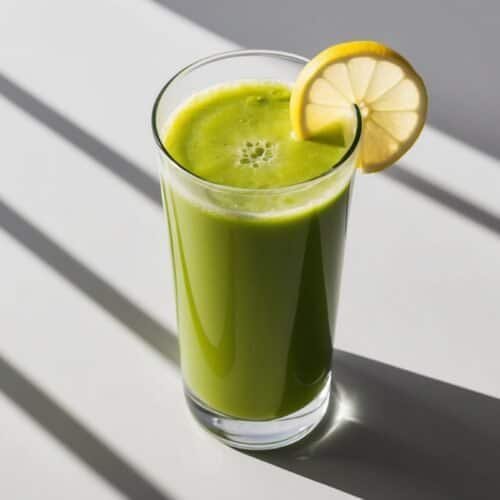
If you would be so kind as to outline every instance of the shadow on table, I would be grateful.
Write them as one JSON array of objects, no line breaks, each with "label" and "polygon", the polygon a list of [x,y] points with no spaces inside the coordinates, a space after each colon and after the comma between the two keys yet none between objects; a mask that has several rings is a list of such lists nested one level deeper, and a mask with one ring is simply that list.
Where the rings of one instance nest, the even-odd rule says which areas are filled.
[{"label": "shadow on table", "polygon": [[500,498],[500,400],[342,351],[337,351],[335,356],[336,394],[337,405],[333,405],[328,416],[314,433],[303,442],[281,450],[252,454],[256,457],[306,477],[363,498],[374,499],[491,499]]},{"label": "shadow on table", "polygon": [[158,321],[130,299],[113,285],[100,276],[19,213],[0,198],[0,229],[4,230],[18,242],[57,273],[94,303],[103,309],[172,364],[179,366],[179,350],[176,336]]},{"label": "shadow on table", "polygon": [[47,432],[108,483],[130,500],[169,500],[173,498],[151,481],[147,477],[67,411],[56,402],[39,387],[27,378],[5,359],[0,356],[0,393],[6,396],[36,422]]},{"label": "shadow on table", "polygon": [[422,176],[416,174],[409,169],[401,168],[391,168],[381,173],[386,178],[426,197],[433,202],[438,204],[445,208],[458,214],[481,227],[490,231],[498,237],[500,234],[500,217],[494,213],[477,204],[470,201],[465,198],[434,183]]}]

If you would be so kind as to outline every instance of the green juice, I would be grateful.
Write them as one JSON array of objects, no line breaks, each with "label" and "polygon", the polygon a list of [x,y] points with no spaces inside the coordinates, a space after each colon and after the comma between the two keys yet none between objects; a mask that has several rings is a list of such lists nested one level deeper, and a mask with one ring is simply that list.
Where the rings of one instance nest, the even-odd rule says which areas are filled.
[{"label": "green juice", "polygon": [[[343,255],[350,187],[349,183],[319,204],[305,204],[304,208],[275,215],[270,207],[253,215],[225,208],[216,210],[187,196],[174,185],[162,179],[162,190],[168,218],[174,269],[182,369],[188,390],[208,407],[227,415],[250,420],[265,420],[281,417],[297,411],[312,401],[326,384],[331,368],[332,340]],[[207,90],[192,98],[174,114],[166,130],[164,145],[176,161],[193,174],[213,183],[240,188],[264,189],[295,185],[327,173],[346,151],[341,134],[330,133],[328,142],[296,141],[292,136],[288,111],[290,89],[278,82],[242,82]],[[249,204],[266,203],[266,196]]]}]

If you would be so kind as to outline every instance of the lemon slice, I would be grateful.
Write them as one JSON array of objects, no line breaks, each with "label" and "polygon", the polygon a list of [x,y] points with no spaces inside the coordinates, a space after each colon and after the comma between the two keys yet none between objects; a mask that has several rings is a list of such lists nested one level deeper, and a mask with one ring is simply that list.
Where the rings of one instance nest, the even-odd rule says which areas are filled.
[{"label": "lemon slice", "polygon": [[393,50],[377,42],[369,41],[352,41],[333,46],[316,55],[302,70],[293,88],[290,104],[292,127],[298,139],[313,139],[321,136],[336,122],[345,121],[345,117],[351,114],[352,104],[357,104],[361,112],[363,124],[358,167],[367,172],[379,171],[393,164],[413,145],[424,125],[427,111],[427,93],[423,81],[408,62]]}]

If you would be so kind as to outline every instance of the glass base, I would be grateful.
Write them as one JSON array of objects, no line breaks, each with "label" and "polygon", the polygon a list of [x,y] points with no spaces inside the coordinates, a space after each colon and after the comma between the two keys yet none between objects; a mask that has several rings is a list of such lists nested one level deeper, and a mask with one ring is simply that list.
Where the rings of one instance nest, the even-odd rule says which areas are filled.
[{"label": "glass base", "polygon": [[329,405],[331,379],[329,375],[324,387],[315,399],[298,411],[281,418],[265,421],[245,420],[223,414],[212,409],[203,403],[186,388],[186,398],[191,411],[196,420],[207,430],[213,434],[220,440],[231,447],[249,450],[267,450],[280,448],[296,442],[308,435],[320,422],[326,413]]}]

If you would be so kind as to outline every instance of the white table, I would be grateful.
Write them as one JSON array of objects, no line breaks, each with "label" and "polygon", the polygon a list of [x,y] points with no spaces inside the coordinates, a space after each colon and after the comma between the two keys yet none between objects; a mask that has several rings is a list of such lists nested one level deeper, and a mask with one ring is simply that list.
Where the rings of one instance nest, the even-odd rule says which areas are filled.
[{"label": "white table", "polygon": [[84,2],[3,0],[0,10],[0,136],[1,152],[0,196],[0,498],[9,500],[68,499],[250,499],[435,498],[498,498],[500,494],[500,336],[500,162],[428,127],[414,150],[388,175],[358,176],[351,220],[336,345],[340,349],[336,364],[340,390],[346,394],[345,422],[333,433],[323,432],[303,445],[279,452],[252,456],[227,448],[195,426],[184,404],[176,352],[174,304],[164,222],[161,214],[149,118],[152,101],[161,84],[180,67],[201,56],[236,46],[151,2],[132,0],[88,0]]}]

